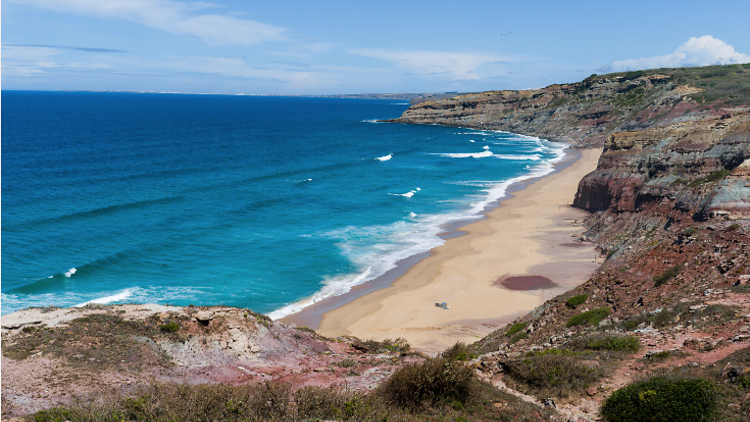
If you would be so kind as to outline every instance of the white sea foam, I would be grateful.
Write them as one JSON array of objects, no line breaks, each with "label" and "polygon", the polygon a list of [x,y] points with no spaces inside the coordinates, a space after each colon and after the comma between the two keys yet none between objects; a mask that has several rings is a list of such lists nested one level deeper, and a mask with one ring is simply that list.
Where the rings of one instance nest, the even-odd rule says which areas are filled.
[{"label": "white sea foam", "polygon": [[[515,183],[547,175],[554,170],[554,164],[563,158],[568,145],[546,141],[531,137],[524,137],[524,139],[546,147],[555,155],[552,159],[528,167],[529,173],[499,183],[495,181],[471,181],[454,183],[473,183],[486,189],[484,196],[464,211],[444,214],[421,214],[409,213],[409,218],[389,225],[364,227],[348,227],[327,233],[318,234],[318,236],[335,239],[343,255],[358,268],[365,269],[357,273],[324,279],[322,289],[310,297],[283,307],[268,314],[272,319],[276,320],[297,312],[328,297],[337,296],[347,292],[353,287],[381,276],[396,266],[399,261],[417,254],[426,252],[444,243],[439,234],[445,231],[444,225],[459,221],[469,221],[481,218],[488,207],[506,195],[508,187]],[[523,159],[541,161],[541,157],[537,155],[521,155]],[[419,188],[404,194],[391,194],[411,198]],[[380,243],[373,244],[368,243],[375,238],[383,239]],[[475,154],[488,154],[492,156],[490,151]]]},{"label": "white sea foam", "polygon": [[475,153],[439,153],[433,154],[440,156],[448,158],[485,158],[495,156],[492,152],[488,150],[484,150],[486,151]]},{"label": "white sea foam", "polygon": [[486,151],[487,151],[491,148],[487,145],[486,145],[482,147],[484,148],[483,149]]},{"label": "white sea foam", "polygon": [[317,292],[310,297],[294,303],[285,306],[268,314],[271,319],[276,320],[300,311],[304,308],[332,296],[337,296],[346,293],[353,287],[371,279],[370,275],[372,271],[372,267],[368,267],[362,272],[353,276],[343,276],[326,279],[323,283],[323,287]]},{"label": "white sea foam", "polygon": [[390,154],[383,156],[374,158],[377,160],[380,161],[387,161],[392,159],[393,155],[391,152]]},{"label": "white sea foam", "polygon": [[474,143],[475,143],[475,140],[469,140],[469,142]]},{"label": "white sea foam", "polygon": [[105,304],[114,302],[118,302],[131,297],[133,293],[131,289],[126,289],[116,294],[95,299],[82,303],[72,306],[75,307],[81,307],[85,306],[89,304]]},{"label": "white sea foam", "polygon": [[402,196],[408,198],[412,198],[417,191],[421,189],[417,188],[417,190],[413,190],[402,194],[397,194],[389,193],[390,195],[397,196]]},{"label": "white sea foam", "polygon": [[71,268],[65,274],[64,273],[65,277],[69,278],[77,272],[77,269],[75,268]]},{"label": "white sea foam", "polygon": [[70,292],[42,293],[30,295],[24,294],[11,294],[1,293],[2,313],[5,314],[30,307],[58,306],[62,307],[73,306],[84,306],[90,303],[110,303],[126,301],[130,303],[172,303],[178,301],[191,302],[211,301],[218,302],[226,295],[220,289],[191,287],[176,287],[157,286],[148,288],[138,287],[132,287],[118,291],[102,292],[95,294],[84,292]]},{"label": "white sea foam", "polygon": [[367,119],[359,121],[362,123],[372,123],[377,124],[384,123],[376,119]]}]

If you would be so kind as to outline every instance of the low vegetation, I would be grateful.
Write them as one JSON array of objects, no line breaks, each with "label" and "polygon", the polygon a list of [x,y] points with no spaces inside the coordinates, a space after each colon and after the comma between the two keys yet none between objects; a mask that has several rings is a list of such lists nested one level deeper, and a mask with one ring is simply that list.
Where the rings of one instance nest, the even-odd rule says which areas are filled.
[{"label": "low vegetation", "polygon": [[605,334],[595,334],[586,336],[579,337],[571,341],[568,347],[578,350],[611,351],[631,352],[636,351],[640,348],[640,340],[636,337],[632,336]]},{"label": "low vegetation", "polygon": [[603,405],[601,413],[608,422],[673,421],[709,421],[714,419],[719,398],[715,387],[710,381],[703,379],[678,379],[663,377],[654,377],[643,381],[631,384],[614,392]]},{"label": "low vegetation", "polygon": [[386,339],[382,341],[356,339],[352,344],[355,349],[361,350],[372,354],[387,352],[397,352],[403,354],[409,353],[411,351],[411,347],[405,339],[401,338],[397,338],[396,340]]},{"label": "low vegetation", "polygon": [[581,295],[576,295],[571,297],[565,302],[566,306],[567,306],[574,309],[579,305],[580,305],[586,302],[588,298],[588,294],[579,294]]},{"label": "low vegetation", "polygon": [[507,337],[511,337],[515,334],[524,329],[525,329],[528,324],[528,322],[517,322],[519,323],[515,323],[506,331],[505,336]]},{"label": "low vegetation", "polygon": [[570,327],[588,324],[592,326],[597,326],[598,324],[609,316],[611,311],[608,307],[603,307],[581,313],[570,318],[565,326]]},{"label": "low vegetation", "polygon": [[267,383],[236,386],[221,384],[153,384],[135,391],[133,395],[101,395],[91,400],[82,400],[67,408],[58,407],[37,412],[29,419],[36,422],[153,421],[317,421],[321,420],[414,422],[429,420],[468,421],[480,420],[517,421],[539,421],[550,420],[547,412],[479,381],[471,368],[461,362],[441,357],[429,359],[421,364],[408,365],[398,371],[378,389],[369,394],[347,390],[309,386],[292,391],[288,385]]},{"label": "low vegetation", "polygon": [[698,328],[702,328],[722,324],[735,318],[735,315],[741,310],[735,306],[729,306],[721,304],[716,304],[701,306],[699,302],[689,302],[687,303],[680,303],[673,307],[659,310],[655,312],[644,313],[630,316],[619,323],[619,327],[627,331],[631,331],[650,326],[657,329],[676,325],[678,321],[683,324],[691,324]]},{"label": "low vegetation", "polygon": [[442,353],[441,356],[449,360],[464,361],[468,361],[474,359],[479,355],[473,353],[469,346],[461,342],[457,342],[454,346],[447,350]]},{"label": "low vegetation", "polygon": [[543,352],[531,353],[526,357],[519,359],[509,359],[502,363],[503,368],[510,379],[510,383],[516,388],[533,394],[539,397],[567,397],[575,392],[579,392],[599,381],[606,373],[605,368],[599,361],[588,355],[565,349],[549,349]]},{"label": "low vegetation", "polygon": [[697,179],[693,181],[688,185],[691,187],[697,187],[705,184],[717,182],[725,178],[732,172],[727,169],[723,169],[712,173],[705,177]]},{"label": "low vegetation", "polygon": [[472,368],[457,360],[443,357],[427,359],[424,363],[408,364],[396,372],[387,380],[383,383],[380,389],[380,395],[390,404],[405,408],[417,408],[429,405],[447,404],[457,406],[465,406],[477,397],[478,381]]},{"label": "low vegetation", "polygon": [[653,277],[654,287],[658,287],[664,284],[671,279],[675,277],[679,274],[680,270],[680,266],[673,266],[666,270],[661,274],[657,276]]}]

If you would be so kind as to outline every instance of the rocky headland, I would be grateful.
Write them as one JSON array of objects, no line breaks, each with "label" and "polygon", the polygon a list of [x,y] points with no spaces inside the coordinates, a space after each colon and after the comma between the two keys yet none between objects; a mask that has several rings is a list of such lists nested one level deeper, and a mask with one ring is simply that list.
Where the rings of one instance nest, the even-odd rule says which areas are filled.
[{"label": "rocky headland", "polygon": [[[29,309],[2,317],[2,420],[14,418],[45,420],[138,420],[180,418],[179,408],[192,420],[554,420],[559,421],[632,420],[750,420],[750,64],[680,69],[665,69],[592,76],[579,83],[552,86],[538,90],[475,93],[415,104],[394,122],[449,125],[514,132],[572,143],[576,148],[603,148],[598,167],[580,181],[573,205],[590,213],[573,240],[594,243],[607,257],[589,281],[555,298],[471,345],[458,345],[434,359],[412,351],[402,339],[378,342],[349,338],[327,339],[308,329],[279,323],[245,309],[132,305]],[[432,364],[442,369],[427,377]]]}]

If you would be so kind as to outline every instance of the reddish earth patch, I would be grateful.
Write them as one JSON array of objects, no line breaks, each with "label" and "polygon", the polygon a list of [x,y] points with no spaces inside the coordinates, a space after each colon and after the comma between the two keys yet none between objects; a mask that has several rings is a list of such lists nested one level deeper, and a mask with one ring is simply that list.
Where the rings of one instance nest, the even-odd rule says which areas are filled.
[{"label": "reddish earth patch", "polygon": [[529,276],[522,276],[508,277],[503,280],[498,282],[503,287],[512,290],[520,291],[537,290],[554,288],[559,286],[547,277],[535,275]]}]

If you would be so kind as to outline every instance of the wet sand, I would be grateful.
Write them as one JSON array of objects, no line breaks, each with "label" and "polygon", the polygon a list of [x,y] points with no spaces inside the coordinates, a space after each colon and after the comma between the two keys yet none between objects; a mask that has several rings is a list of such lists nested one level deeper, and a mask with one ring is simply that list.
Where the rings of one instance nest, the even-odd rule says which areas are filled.
[{"label": "wet sand", "polygon": [[[358,287],[348,294],[322,302],[284,320],[314,327],[321,334],[327,336],[353,335],[367,339],[405,338],[418,350],[433,353],[443,350],[457,341],[472,342],[538,306],[546,299],[561,293],[585,281],[602,261],[592,244],[572,241],[583,229],[574,223],[585,218],[586,212],[570,207],[580,179],[596,167],[601,150],[570,151],[552,175],[533,180],[523,189],[515,192],[483,219],[461,227],[459,236],[449,234],[445,244],[392,270],[390,274]],[[540,284],[540,279],[513,279],[528,276],[541,277],[550,280]],[[445,310],[434,305],[446,301],[451,309]],[[516,282],[513,286],[502,286],[509,280]]]}]

